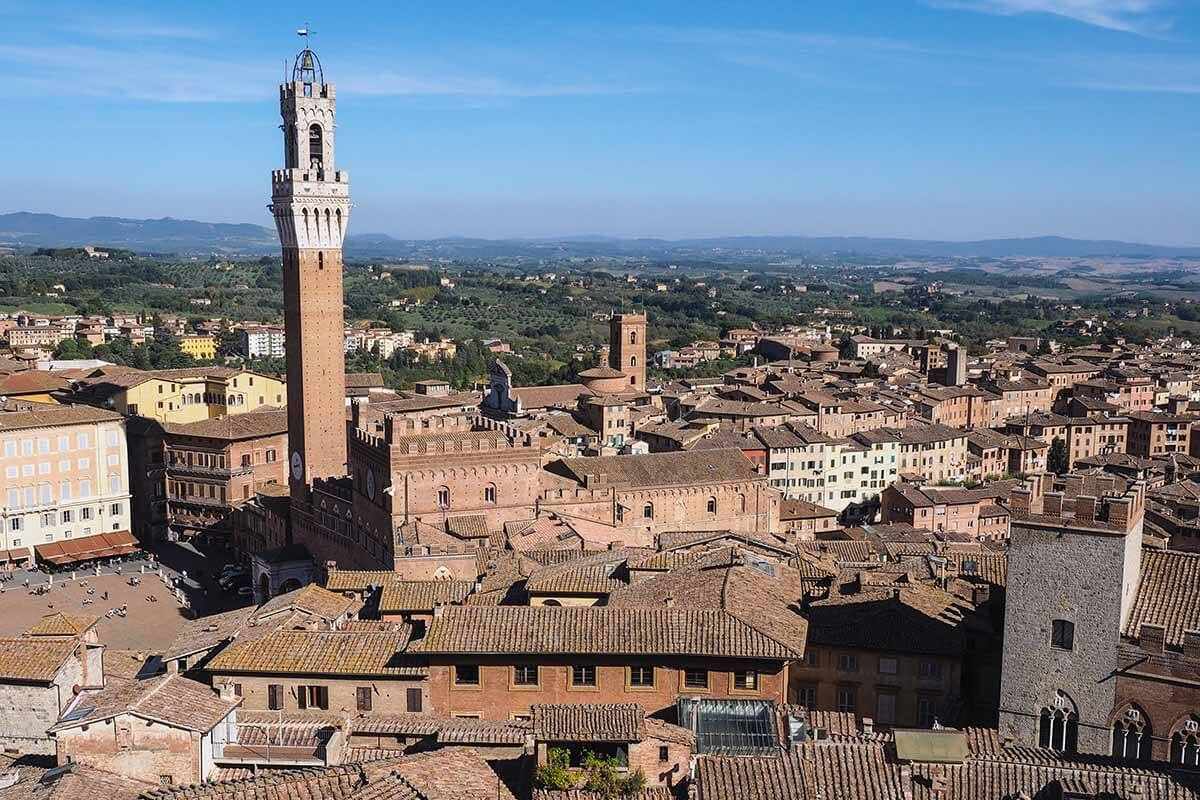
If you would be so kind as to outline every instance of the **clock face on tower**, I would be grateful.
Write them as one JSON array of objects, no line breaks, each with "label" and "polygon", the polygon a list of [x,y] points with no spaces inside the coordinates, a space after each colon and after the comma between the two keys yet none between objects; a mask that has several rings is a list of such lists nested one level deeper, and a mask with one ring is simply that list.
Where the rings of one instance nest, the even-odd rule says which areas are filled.
[{"label": "clock face on tower", "polygon": [[299,451],[294,451],[291,457],[291,470],[294,480],[301,480],[303,473],[303,459]]},{"label": "clock face on tower", "polygon": [[366,479],[366,488],[369,499],[374,500],[376,492],[376,486],[374,473],[373,469],[368,469]]}]

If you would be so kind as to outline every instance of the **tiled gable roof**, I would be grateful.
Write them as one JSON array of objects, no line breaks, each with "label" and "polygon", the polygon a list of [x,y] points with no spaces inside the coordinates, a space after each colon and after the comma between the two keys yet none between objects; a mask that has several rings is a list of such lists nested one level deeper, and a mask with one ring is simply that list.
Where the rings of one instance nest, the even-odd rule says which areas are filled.
[{"label": "tiled gable roof", "polygon": [[56,637],[22,637],[18,638],[0,638],[0,681],[51,682],[64,663],[71,655],[79,643],[75,638]]},{"label": "tiled gable roof", "polygon": [[474,583],[467,581],[410,581],[394,580],[382,585],[378,610],[383,613],[393,613],[405,611],[432,611],[437,605],[462,604],[474,590]]},{"label": "tiled gable roof", "polygon": [[1165,643],[1176,648],[1182,647],[1184,630],[1200,630],[1200,554],[1165,551],[1143,550],[1142,555],[1141,580],[1125,632],[1128,637],[1137,638],[1140,626],[1145,623],[1163,626],[1166,630]]},{"label": "tiled gable roof", "polygon": [[533,719],[533,735],[538,741],[559,742],[585,742],[592,741],[615,742],[638,742],[645,738],[646,731],[644,723],[645,711],[640,705],[632,703],[594,704],[573,703],[569,704],[536,704],[532,705]]},{"label": "tiled gable roof", "polygon": [[739,449],[720,449],[694,452],[674,452],[638,455],[587,457],[562,460],[559,464],[568,476],[583,484],[587,475],[596,476],[605,475],[607,484],[628,488],[757,480],[766,480]]},{"label": "tiled gable roof", "polygon": [[589,654],[640,655],[663,654],[775,660],[793,660],[801,657],[804,650],[783,645],[726,612],[677,608],[648,609],[642,608],[574,607],[465,606],[445,608],[431,623],[426,637],[411,649],[428,653],[449,654]]},{"label": "tiled gable roof", "polygon": [[71,614],[63,612],[57,612],[43,617],[25,633],[30,636],[76,636],[85,632],[100,620],[97,616],[82,614]]},{"label": "tiled gable roof", "polygon": [[255,640],[244,642],[235,641],[209,662],[208,669],[213,672],[311,675],[364,675],[384,677],[411,677],[424,675],[426,670],[403,655],[411,632],[406,629],[401,631],[376,632],[308,631],[277,630]]},{"label": "tiled gable roof", "polygon": [[68,715],[50,730],[57,731],[90,724],[126,713],[193,731],[205,733],[213,728],[241,702],[240,697],[223,701],[211,687],[177,674],[171,674],[145,680],[123,681],[114,682],[102,690],[82,693],[70,706]]},{"label": "tiled gable roof", "polygon": [[309,584],[297,590],[272,598],[261,606],[255,616],[259,620],[284,611],[298,610],[327,619],[336,619],[346,613],[355,605],[355,601],[315,584]]}]

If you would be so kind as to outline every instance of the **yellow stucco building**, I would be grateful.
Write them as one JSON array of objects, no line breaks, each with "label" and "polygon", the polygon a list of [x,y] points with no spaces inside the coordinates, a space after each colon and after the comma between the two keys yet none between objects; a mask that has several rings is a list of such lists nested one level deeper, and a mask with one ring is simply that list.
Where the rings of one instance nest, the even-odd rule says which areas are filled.
[{"label": "yellow stucco building", "polygon": [[216,358],[216,342],[215,337],[208,335],[187,335],[180,338],[180,348],[183,353],[197,360],[211,360]]}]

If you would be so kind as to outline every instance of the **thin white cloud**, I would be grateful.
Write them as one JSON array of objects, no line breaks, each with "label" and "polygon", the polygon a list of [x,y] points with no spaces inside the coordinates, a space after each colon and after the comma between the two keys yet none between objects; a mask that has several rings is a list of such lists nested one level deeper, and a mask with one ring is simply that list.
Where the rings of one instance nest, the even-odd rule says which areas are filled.
[{"label": "thin white cloud", "polygon": [[[136,46],[60,45],[47,46],[0,44],[0,69],[6,73],[6,84],[40,96],[80,95],[166,103],[256,102],[274,95],[282,64],[265,59],[225,59],[204,51],[194,53],[175,47],[142,43]],[[451,74],[432,69],[380,72],[364,65],[340,64],[335,78],[342,93],[379,96],[440,96],[464,99],[511,99],[624,94],[651,91],[650,86],[596,81],[529,81],[501,76]]]},{"label": "thin white cloud", "polygon": [[1026,14],[1048,14],[1070,19],[1089,25],[1111,30],[1150,36],[1164,35],[1171,27],[1171,21],[1162,15],[1166,5],[1165,0],[926,0],[927,4],[942,8],[965,10],[996,15],[1011,16]]}]

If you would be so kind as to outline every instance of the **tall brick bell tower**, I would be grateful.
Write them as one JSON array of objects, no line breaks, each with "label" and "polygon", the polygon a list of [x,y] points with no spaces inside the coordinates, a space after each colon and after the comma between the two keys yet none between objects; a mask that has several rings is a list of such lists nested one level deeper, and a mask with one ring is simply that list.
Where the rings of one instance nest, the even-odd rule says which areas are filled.
[{"label": "tall brick bell tower", "polygon": [[335,170],[335,86],[325,82],[318,56],[306,46],[295,59],[290,83],[280,85],[280,105],[284,146],[284,168],[272,171],[272,210],[282,247],[285,313],[290,485],[293,500],[303,500],[313,479],[344,475],[347,461],[343,329],[343,240],[350,209],[347,172]]}]

